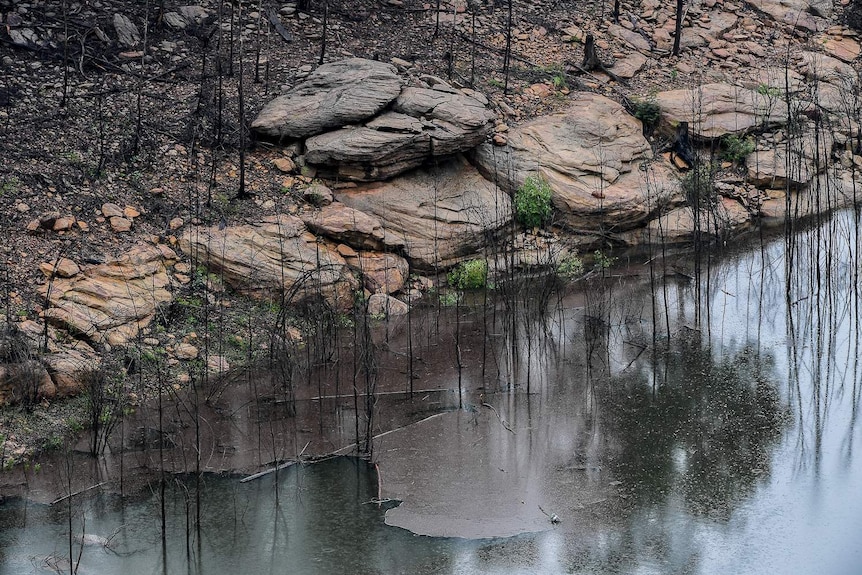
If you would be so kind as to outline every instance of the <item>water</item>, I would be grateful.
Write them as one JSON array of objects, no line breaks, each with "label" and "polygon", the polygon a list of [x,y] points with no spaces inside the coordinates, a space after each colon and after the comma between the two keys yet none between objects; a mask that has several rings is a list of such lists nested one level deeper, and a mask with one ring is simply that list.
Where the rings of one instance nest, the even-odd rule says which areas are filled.
[{"label": "water", "polygon": [[[52,506],[16,499],[0,504],[0,574],[41,572],[69,555],[69,514],[73,532],[113,537],[109,547],[85,546],[79,573],[367,573],[796,574],[856,575],[862,572],[862,462],[854,449],[862,437],[858,421],[862,384],[857,232],[851,214],[844,214],[799,235],[790,246],[780,237],[712,262],[698,282],[689,260],[657,265],[655,290],[649,286],[649,268],[639,267],[594,283],[544,314],[524,308],[518,311],[516,338],[504,318],[473,308],[415,315],[418,394],[411,400],[395,394],[382,396],[376,408],[373,466],[352,458],[336,458],[240,484],[238,476],[204,474],[201,485],[200,529],[196,529],[196,485],[192,475],[170,475],[166,500],[166,544],[162,547],[157,474],[140,472],[146,486],[125,497],[96,490]],[[244,454],[220,459],[217,467],[242,467],[268,453],[296,453],[314,443],[320,452],[349,445],[356,415],[348,398],[299,402],[297,418],[269,418],[262,436],[259,416],[231,419],[231,442]],[[393,392],[406,386],[405,323],[378,337],[379,391]],[[335,395],[331,369],[306,394]],[[458,329],[461,354],[461,395],[453,333]],[[116,488],[116,476],[103,470],[101,477]],[[342,394],[351,378],[347,371],[340,376]],[[377,497],[402,500],[379,505]],[[172,465],[183,457],[166,455]],[[151,452],[144,466],[154,468]]]}]

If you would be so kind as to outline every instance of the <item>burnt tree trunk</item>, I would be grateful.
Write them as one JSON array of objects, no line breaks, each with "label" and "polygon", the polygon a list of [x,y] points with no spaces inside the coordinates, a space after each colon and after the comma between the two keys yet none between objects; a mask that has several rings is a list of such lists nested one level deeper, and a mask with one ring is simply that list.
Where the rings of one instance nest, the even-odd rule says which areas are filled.
[{"label": "burnt tree trunk", "polygon": [[683,0],[676,0],[676,15],[674,39],[672,53],[673,57],[679,55],[682,28],[683,14]]}]

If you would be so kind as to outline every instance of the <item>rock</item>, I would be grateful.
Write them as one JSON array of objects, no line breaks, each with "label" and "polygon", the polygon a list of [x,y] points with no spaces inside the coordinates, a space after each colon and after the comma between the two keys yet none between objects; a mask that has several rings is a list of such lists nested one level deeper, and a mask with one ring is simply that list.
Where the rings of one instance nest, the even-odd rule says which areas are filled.
[{"label": "rock", "polygon": [[167,288],[170,284],[166,269],[166,263],[173,263],[177,256],[166,246],[139,245],[129,250],[125,255],[102,264],[85,268],[82,273],[68,279],[59,278],[40,287],[40,294],[48,299],[49,307],[43,313],[45,320],[95,342],[121,346],[138,335],[140,329],[151,323],[158,305],[171,301],[171,295]]},{"label": "rock", "polygon": [[207,10],[200,6],[181,6],[177,12],[166,12],[163,17],[164,20],[167,25],[177,30],[183,30],[192,25],[201,25],[206,23],[211,19],[211,15]]},{"label": "rock", "polygon": [[50,399],[56,396],[56,387],[45,367],[37,361],[30,360],[20,363],[0,364],[0,406],[24,402],[34,402],[43,399]]},{"label": "rock", "polygon": [[46,277],[50,278],[55,277],[66,278],[70,278],[76,275],[80,272],[79,266],[73,261],[67,258],[58,258],[60,259],[52,263],[50,262],[43,262],[39,267]]},{"label": "rock", "polygon": [[306,141],[306,161],[317,166],[319,174],[327,177],[363,181],[384,180],[421,165],[427,158],[450,155],[469,150],[483,141],[493,128],[494,114],[478,100],[457,91],[451,92],[419,88],[405,88],[395,101],[392,112],[387,112],[360,127],[340,130],[315,136]]},{"label": "rock", "polygon": [[207,369],[209,373],[224,373],[230,370],[230,365],[228,361],[225,357],[217,355],[211,355],[207,357]]},{"label": "rock", "polygon": [[762,188],[785,189],[789,187],[796,189],[808,185],[817,174],[824,170],[831,155],[833,141],[828,131],[824,131],[817,137],[810,131],[789,141],[773,145],[766,149],[757,150],[746,158],[749,181],[755,185]]},{"label": "rock", "polygon": [[174,218],[169,221],[169,229],[173,231],[177,230],[183,226],[185,221],[181,218]]},{"label": "rock", "polygon": [[340,203],[334,203],[324,207],[318,212],[303,215],[302,220],[309,229],[318,234],[323,235],[347,244],[357,249],[382,249],[384,245],[384,233],[380,220]]},{"label": "rock", "polygon": [[282,158],[278,158],[273,161],[274,166],[280,171],[284,173],[293,173],[296,169],[296,165],[291,158],[284,157]]},{"label": "rock", "polygon": [[773,127],[785,124],[788,117],[786,105],[782,98],[777,98],[748,89],[722,83],[704,84],[696,89],[681,89],[657,93],[656,100],[661,109],[661,130],[667,134],[673,134],[681,121],[689,122],[689,131],[692,136],[709,139],[718,138],[728,134],[742,134],[756,127],[761,128]]},{"label": "rock", "polygon": [[857,172],[855,183],[850,172],[843,171],[834,167],[816,177],[817,181],[804,188],[790,192],[789,201],[785,190],[767,190],[768,197],[761,203],[759,214],[762,224],[768,227],[785,225],[788,207],[795,221],[802,221],[815,215],[825,213],[829,210],[838,210],[853,205],[854,199],[858,197],[858,191],[862,185],[862,177]]},{"label": "rock", "polygon": [[832,4],[830,0],[746,0],[745,3],[760,11],[769,15],[775,21],[808,31],[818,31],[826,29],[832,14]]},{"label": "rock", "polygon": [[132,220],[140,216],[140,211],[135,208],[131,206],[126,206],[123,210],[123,216],[128,219]]},{"label": "rock", "polygon": [[404,315],[409,312],[409,308],[406,303],[383,293],[370,295],[367,305],[367,312],[369,316],[376,317],[387,317]]},{"label": "rock", "polygon": [[136,47],[140,43],[141,39],[140,33],[137,27],[129,18],[122,14],[115,13],[113,19],[113,24],[118,36],[118,40],[121,45],[128,48]]},{"label": "rock", "polygon": [[306,80],[285,94],[266,104],[252,124],[252,129],[264,135],[279,138],[301,138],[321,133],[326,130],[361,121],[375,115],[396,98],[401,91],[402,81],[392,64],[356,58],[352,58],[319,66]]},{"label": "rock", "polygon": [[83,390],[91,373],[100,368],[101,361],[93,349],[85,343],[78,341],[73,348],[64,349],[44,356],[42,360],[55,385],[57,397],[65,397],[77,395]]},{"label": "rock", "polygon": [[487,245],[491,235],[511,221],[512,207],[509,195],[497,189],[460,156],[441,164],[435,169],[419,169],[390,182],[370,184],[339,192],[338,201],[380,219],[384,230],[384,242],[391,251],[402,251],[413,266],[430,270],[455,264],[462,256],[475,254]]},{"label": "rock", "polygon": [[116,216],[109,219],[111,226],[114,232],[119,233],[127,232],[131,230],[132,224],[130,220],[123,217],[116,217]]},{"label": "rock", "polygon": [[800,54],[799,70],[809,79],[816,79],[821,81],[839,84],[845,79],[852,79],[855,75],[855,71],[852,66],[836,58],[817,52],[805,51]]},{"label": "rock", "polygon": [[303,199],[314,206],[321,207],[330,205],[333,201],[333,195],[331,190],[326,186],[318,182],[315,182],[303,190]]},{"label": "rock", "polygon": [[114,203],[105,203],[101,206],[101,210],[102,214],[105,218],[118,217],[124,217],[124,213],[122,208],[118,205]]},{"label": "rock", "polygon": [[182,342],[177,344],[174,350],[174,356],[178,359],[186,361],[196,359],[199,354],[198,348],[189,343]]},{"label": "rock", "polygon": [[641,122],[629,115],[620,104],[597,94],[580,92],[571,94],[572,104],[569,110],[531,120],[509,131],[509,146],[494,149],[488,144],[477,147],[474,157],[477,167],[489,180],[496,181],[503,189],[513,195],[530,175],[538,174],[551,185],[553,205],[558,210],[561,223],[583,230],[623,230],[643,224],[654,210],[658,196],[669,202],[678,196],[676,181],[666,163],[656,161],[648,186],[640,167],[652,158],[651,147],[643,135]]},{"label": "rock", "polygon": [[361,274],[365,289],[373,293],[381,293],[390,294],[401,290],[406,283],[409,273],[409,264],[405,259],[397,255],[389,253],[373,252],[364,251],[345,258],[349,266]]},{"label": "rock", "polygon": [[622,78],[627,79],[632,78],[641,71],[648,61],[647,57],[638,52],[634,52],[624,58],[615,62],[611,72]]},{"label": "rock", "polygon": [[[720,196],[715,206],[709,210],[701,210],[697,230],[704,241],[723,238],[752,225],[751,214],[738,201]],[[687,245],[694,242],[695,226],[694,210],[689,206],[677,208],[649,222],[644,242],[648,239],[654,244],[660,243],[664,245],[673,246]]]},{"label": "rock", "polygon": [[862,49],[857,41],[848,37],[837,37],[828,35],[818,39],[817,43],[823,51],[835,58],[848,63],[854,62],[860,55]]},{"label": "rock", "polygon": [[296,216],[280,214],[266,217],[260,223],[220,228],[189,227],[180,239],[180,248],[211,271],[221,274],[225,282],[238,291],[256,297],[273,297],[283,291],[289,301],[321,297],[339,309],[352,304],[352,291],[358,286],[343,258],[307,231],[302,221]]},{"label": "rock", "polygon": [[637,50],[644,52],[649,52],[651,49],[650,43],[645,38],[635,31],[627,29],[615,24],[611,24],[607,30],[609,34],[625,42]]},{"label": "rock", "polygon": [[52,227],[53,231],[65,231],[71,229],[74,225],[76,221],[74,216],[69,215],[67,216],[63,216],[55,219]]}]

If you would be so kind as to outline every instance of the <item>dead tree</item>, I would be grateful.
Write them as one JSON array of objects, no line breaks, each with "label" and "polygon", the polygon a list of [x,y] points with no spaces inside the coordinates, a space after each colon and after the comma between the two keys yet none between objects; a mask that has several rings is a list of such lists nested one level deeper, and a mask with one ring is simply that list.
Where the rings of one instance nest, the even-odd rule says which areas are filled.
[{"label": "dead tree", "polygon": [[683,17],[683,0],[676,0],[676,15],[674,39],[672,54],[674,56],[679,55],[681,37]]},{"label": "dead tree", "polygon": [[602,62],[596,51],[594,35],[587,34],[584,45],[584,56],[583,61],[580,67],[580,71],[587,73],[592,72],[597,70],[602,72],[618,83],[626,84],[627,82],[609,70],[607,65]]}]

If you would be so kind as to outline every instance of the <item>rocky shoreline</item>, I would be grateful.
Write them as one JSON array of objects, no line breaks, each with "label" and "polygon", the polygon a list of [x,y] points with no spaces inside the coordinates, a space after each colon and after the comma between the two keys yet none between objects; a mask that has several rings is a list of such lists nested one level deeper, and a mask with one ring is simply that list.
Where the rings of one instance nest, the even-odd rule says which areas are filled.
[{"label": "rocky shoreline", "polygon": [[[681,57],[669,57],[672,12],[652,1],[629,7],[619,23],[577,15],[553,28],[514,31],[523,59],[560,46],[578,56],[586,33],[597,33],[599,50],[614,57],[613,78],[563,63],[543,82],[520,80],[512,94],[494,90],[490,77],[481,89],[396,55],[375,59],[331,52],[327,64],[299,66],[277,97],[255,92],[256,117],[244,119],[258,144],[240,159],[215,160],[216,140],[210,160],[192,144],[167,143],[158,148],[151,172],[101,174],[104,149],[96,167],[82,153],[67,160],[84,174],[74,185],[64,174],[49,181],[46,204],[34,172],[21,160],[2,160],[6,283],[0,347],[0,403],[49,410],[52,401],[81,394],[88,376],[110,356],[127,372],[147,361],[164,361],[179,384],[203,372],[217,378],[266,351],[255,344],[273,325],[294,342],[309,336],[305,326],[282,322],[284,308],[322,299],[330,310],[355,310],[359,300],[372,317],[402,314],[433,290],[444,289],[446,272],[461,262],[482,258],[499,272],[500,253],[520,269],[554,266],[579,254],[633,247],[719,244],[759,226],[779,226],[857,204],[862,178],[860,34],[836,22],[842,7],[802,0],[739,4],[711,0],[688,11]],[[183,63],[176,41],[217,18],[212,5],[176,7],[162,15],[161,43],[146,46],[136,21],[116,12],[110,21],[116,38],[104,43],[129,70],[136,58],[151,66]],[[3,63],[9,71],[20,65],[10,56],[50,51],[58,43],[25,6],[1,3]],[[517,222],[512,200],[530,176],[550,185],[554,217],[545,229],[526,229]],[[14,428],[10,414],[2,426],[2,464],[21,462],[46,444]],[[217,190],[233,186],[247,167],[254,204],[241,213]],[[14,127],[19,120],[15,91],[0,84],[0,120]],[[315,29],[315,21],[287,3],[277,17],[300,30]],[[96,192],[115,183],[125,190],[136,186],[145,192],[107,201]],[[479,15],[479,27],[498,43],[490,21],[501,16],[489,5]],[[260,14],[241,33],[250,40],[263,27]],[[389,1],[386,22],[394,21],[404,6]],[[184,171],[189,166],[211,170],[209,179]],[[209,332],[213,318],[229,326],[217,335]],[[471,23],[463,16],[455,25],[465,34]],[[455,2],[455,15],[466,16],[467,6]],[[38,71],[41,60],[20,63]],[[159,162],[173,167],[161,176]]]}]

